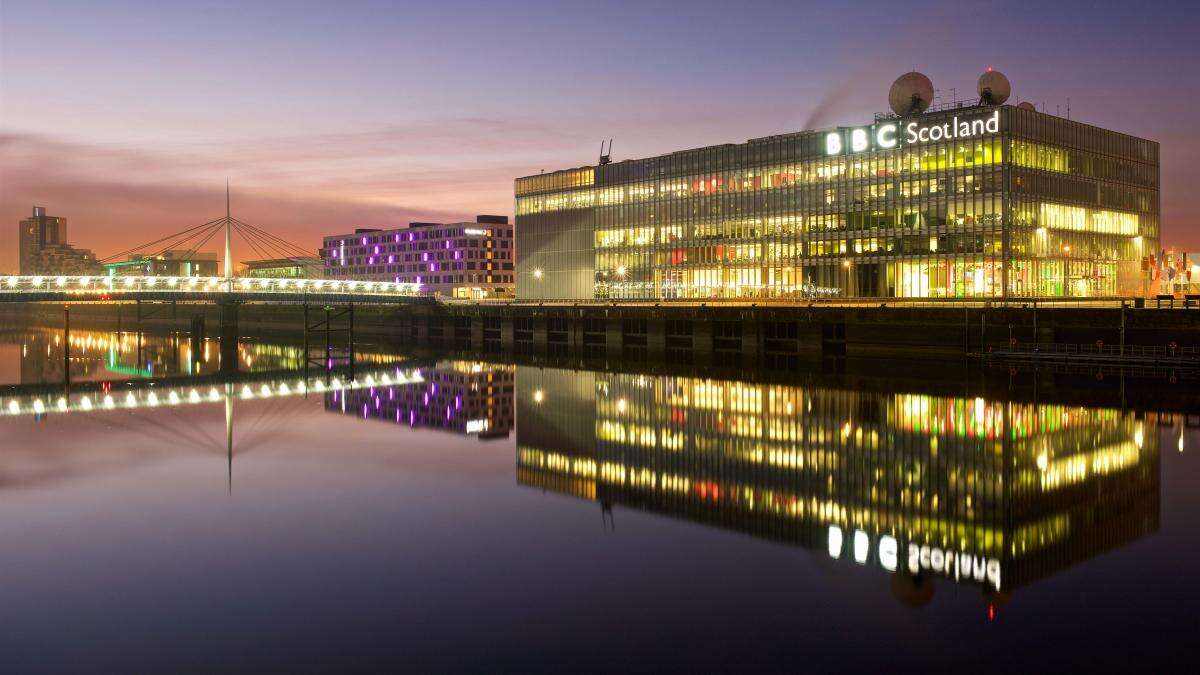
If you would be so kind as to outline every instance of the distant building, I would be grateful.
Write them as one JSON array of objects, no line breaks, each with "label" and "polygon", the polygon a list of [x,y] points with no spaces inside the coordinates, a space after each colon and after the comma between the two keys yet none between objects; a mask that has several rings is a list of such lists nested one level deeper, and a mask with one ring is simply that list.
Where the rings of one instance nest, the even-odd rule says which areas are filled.
[{"label": "distant building", "polygon": [[152,276],[185,277],[189,276],[208,277],[218,276],[219,261],[216,253],[176,250],[169,250],[152,256],[142,255],[135,255],[124,261],[105,263],[103,267],[109,276]]},{"label": "distant building", "polygon": [[358,229],[354,233],[325,237],[319,254],[324,263],[324,276],[328,278],[386,281],[421,284],[425,292],[431,295],[460,298],[512,297],[514,286],[514,262],[513,229],[506,216],[479,215],[475,221],[445,224],[414,222],[404,229]]},{"label": "distant building", "polygon": [[24,275],[84,275],[99,274],[100,267],[93,252],[86,249],[78,249],[67,244],[67,218],[47,216],[44,207],[34,206],[32,217],[19,221],[19,274]]},{"label": "distant building", "polygon": [[285,258],[254,260],[243,262],[244,268],[242,276],[257,278],[306,278],[321,277],[323,264],[321,258],[314,256],[298,256]]}]

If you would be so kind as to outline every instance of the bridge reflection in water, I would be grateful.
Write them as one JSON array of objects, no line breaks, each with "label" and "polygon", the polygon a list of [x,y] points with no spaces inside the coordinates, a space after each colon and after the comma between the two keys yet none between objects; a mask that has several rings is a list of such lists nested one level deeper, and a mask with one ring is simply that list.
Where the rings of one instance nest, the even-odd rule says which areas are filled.
[{"label": "bridge reflection in water", "polygon": [[0,343],[19,344],[21,384],[0,385],[0,416],[43,415],[58,413],[145,409],[319,394],[327,411],[472,435],[482,439],[507,438],[513,425],[514,367],[467,360],[415,361],[390,352],[359,349],[354,369],[348,366],[307,368],[302,346],[252,342],[238,344],[238,370],[222,369],[213,357],[218,350],[206,339],[197,345],[184,333],[152,335],[79,330],[71,334],[70,378],[64,378],[64,346],[61,332],[49,329],[33,329],[0,336]]},{"label": "bridge reflection in water", "polygon": [[939,579],[979,587],[988,615],[993,615],[1016,589],[1159,529],[1159,439],[1153,418],[1113,409],[904,393],[877,393],[817,386],[793,386],[686,377],[596,373],[520,368],[516,459],[518,484],[599,502],[607,523],[616,504],[801,546],[845,564],[868,566],[890,575],[893,592],[904,603],[919,606],[931,601]]}]

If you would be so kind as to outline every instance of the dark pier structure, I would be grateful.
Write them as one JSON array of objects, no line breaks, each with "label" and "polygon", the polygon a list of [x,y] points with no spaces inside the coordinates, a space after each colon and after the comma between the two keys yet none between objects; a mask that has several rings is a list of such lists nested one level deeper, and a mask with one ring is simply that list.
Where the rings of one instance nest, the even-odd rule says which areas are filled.
[{"label": "dark pier structure", "polygon": [[482,350],[553,356],[572,355],[609,360],[660,360],[698,364],[730,362],[770,365],[773,360],[833,357],[974,357],[1011,360],[1083,360],[1150,365],[1187,365],[1200,359],[1200,310],[1117,307],[961,307],[747,306],[647,304],[579,304],[566,305],[534,304],[422,306],[378,318],[389,333],[418,344],[436,343]]},{"label": "dark pier structure", "polygon": [[[412,346],[520,355],[525,361],[566,357],[594,364],[634,361],[768,368],[822,358],[976,359],[1015,363],[1067,363],[1200,371],[1200,308],[1112,306],[889,306],[584,303],[573,304],[485,303],[446,304],[427,301],[401,306],[360,304],[331,306],[339,332],[351,332],[361,338]],[[243,336],[309,333],[314,346],[328,342],[325,325],[314,326],[312,321],[327,314],[325,305],[241,303],[237,308],[191,305],[186,312],[138,312],[137,325],[172,325],[206,316],[209,326],[222,326],[222,336],[235,329]],[[91,324],[121,324],[120,309],[102,305],[72,305],[72,313]],[[61,320],[62,307],[45,305],[24,310]]]}]

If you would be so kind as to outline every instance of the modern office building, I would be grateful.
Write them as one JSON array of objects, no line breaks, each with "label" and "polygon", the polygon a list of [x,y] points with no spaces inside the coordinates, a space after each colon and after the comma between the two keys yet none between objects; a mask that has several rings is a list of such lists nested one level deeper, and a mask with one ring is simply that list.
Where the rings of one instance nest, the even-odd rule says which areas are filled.
[{"label": "modern office building", "polygon": [[530,300],[598,298],[659,299],[855,297],[874,298],[1086,297],[1146,294],[1153,279],[1142,262],[1159,250],[1159,144],[1035,110],[1030,104],[1006,105],[986,87],[982,77],[980,100],[928,107],[932,93],[903,90],[904,77],[893,88],[893,112],[877,114],[873,123],[779,135],[648,158],[587,166],[516,179],[517,298]]},{"label": "modern office building", "polygon": [[257,278],[318,278],[322,276],[323,268],[322,260],[315,256],[293,256],[293,257],[244,261],[242,276]]},{"label": "modern office building", "polygon": [[325,236],[320,252],[326,278],[384,281],[421,284],[423,291],[430,295],[457,298],[512,298],[514,285],[514,262],[513,229],[506,216],[479,215],[475,221],[444,224],[413,222],[407,228],[389,229],[358,229],[352,234]]},{"label": "modern office building", "polygon": [[219,276],[220,261],[217,253],[181,250],[169,250],[153,255],[132,255],[128,260],[106,263],[102,265],[109,276],[153,276],[184,277],[188,276],[209,277]]},{"label": "modern office building", "polygon": [[88,275],[97,274],[101,268],[91,250],[76,248],[68,244],[68,222],[66,218],[47,216],[44,207],[34,206],[32,216],[19,222],[19,275]]},{"label": "modern office building", "polygon": [[593,501],[606,513],[618,506],[691,521],[813,550],[813,554],[892,574],[894,591],[931,593],[934,579],[980,587],[987,602],[1072,565],[1156,532],[1160,522],[1159,430],[1154,419],[1118,409],[953,396],[892,389],[889,381],[867,391],[818,384],[799,386],[719,379],[518,367],[516,474],[518,484]]}]

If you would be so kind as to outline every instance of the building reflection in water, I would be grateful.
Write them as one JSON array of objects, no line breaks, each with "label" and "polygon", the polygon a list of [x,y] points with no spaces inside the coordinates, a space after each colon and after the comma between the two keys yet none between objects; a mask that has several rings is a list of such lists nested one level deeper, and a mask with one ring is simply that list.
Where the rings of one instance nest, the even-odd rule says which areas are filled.
[{"label": "building reflection in water", "polygon": [[443,361],[421,371],[423,382],[401,385],[385,386],[325,393],[325,410],[369,419],[376,419],[412,427],[422,427],[476,435],[481,439],[507,438],[513,426],[514,367],[471,361]]},{"label": "building reflection in water", "polygon": [[938,578],[980,587],[990,614],[1017,588],[1159,529],[1159,437],[1152,420],[1117,410],[901,393],[882,393],[680,377],[596,373],[520,368],[517,483],[599,502],[607,514],[615,503],[806,547],[847,564],[870,566],[893,575],[892,589],[903,602],[919,606],[930,600]]}]

